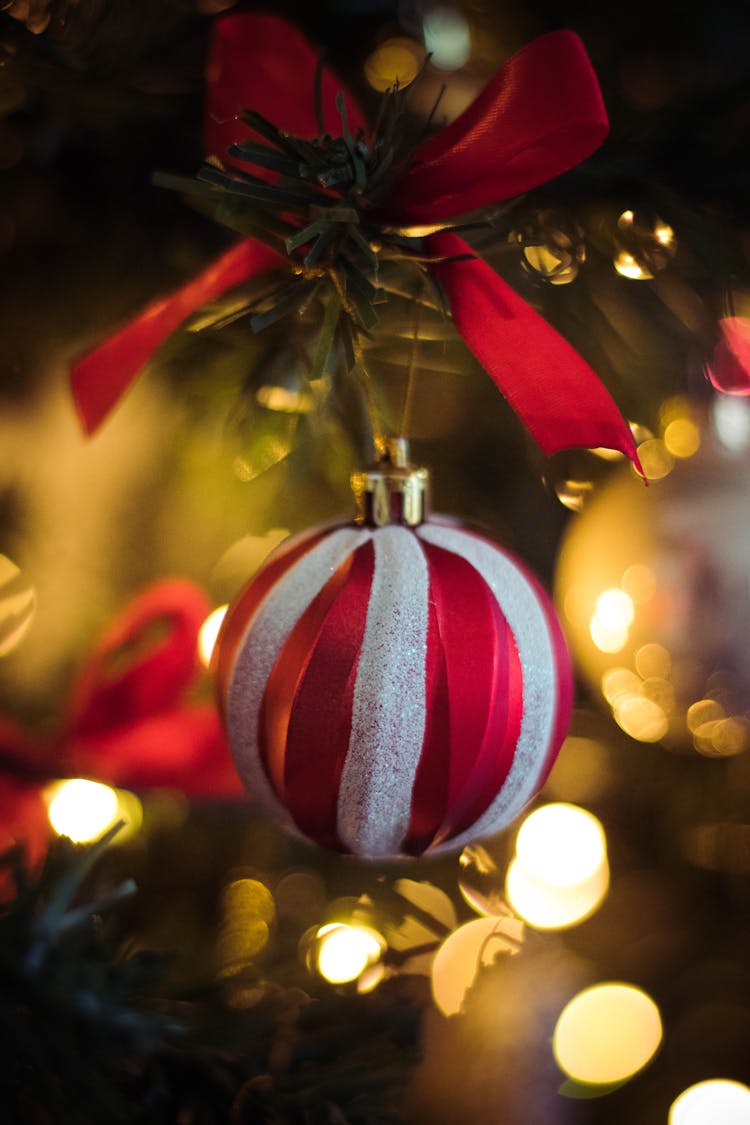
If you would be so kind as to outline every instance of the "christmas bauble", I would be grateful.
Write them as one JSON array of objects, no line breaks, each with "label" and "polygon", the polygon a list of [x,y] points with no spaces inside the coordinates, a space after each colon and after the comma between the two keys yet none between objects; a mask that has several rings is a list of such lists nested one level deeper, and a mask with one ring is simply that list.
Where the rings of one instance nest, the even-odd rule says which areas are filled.
[{"label": "christmas bauble", "polygon": [[460,847],[469,840],[497,832],[514,819],[543,783],[566,732],[572,693],[569,659],[552,604],[536,580],[503,548],[448,521],[423,520],[427,475],[404,464],[385,463],[352,479],[360,508],[359,523],[316,528],[283,544],[241,594],[225,618],[214,658],[220,703],[237,766],[250,791],[285,824],[320,845],[367,857],[387,857]]},{"label": "christmas bauble", "polygon": [[[620,728],[641,742],[662,742],[674,749],[693,749],[709,757],[728,757],[750,748],[750,668],[747,657],[747,639],[750,628],[750,537],[748,533],[748,491],[750,487],[750,410],[746,399],[718,398],[709,417],[696,408],[674,419],[692,439],[680,454],[664,463],[670,470],[647,489],[628,470],[616,471],[578,517],[571,521],[562,544],[556,582],[556,594],[571,645],[583,678],[606,699]],[[658,443],[669,450],[670,426]]]}]

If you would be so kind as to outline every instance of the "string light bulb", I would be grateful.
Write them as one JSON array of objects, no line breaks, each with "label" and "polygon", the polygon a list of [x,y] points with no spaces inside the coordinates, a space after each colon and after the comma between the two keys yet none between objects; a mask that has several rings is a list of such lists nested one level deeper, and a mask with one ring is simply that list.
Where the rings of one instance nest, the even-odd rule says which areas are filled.
[{"label": "string light bulb", "polygon": [[204,667],[209,668],[217,638],[229,605],[225,604],[213,610],[202,624],[198,634],[198,652],[199,658]]},{"label": "string light bulb", "polygon": [[750,1125],[750,1088],[740,1082],[724,1079],[714,1079],[702,1082],[690,1087],[679,1096],[672,1105],[669,1112],[668,1125],[732,1125]]},{"label": "string light bulb", "polygon": [[518,833],[515,858],[511,862],[506,873],[506,895],[514,910],[533,928],[541,930],[561,930],[581,922],[601,904],[609,887],[609,868],[604,830],[597,818],[578,806],[566,803],[551,803],[536,810],[527,817]]},{"label": "string light bulb", "polygon": [[381,935],[371,928],[359,924],[331,923],[318,928],[316,936],[316,967],[321,976],[331,984],[342,984],[357,981],[369,967],[379,962],[384,952],[385,944]]},{"label": "string light bulb", "polygon": [[52,827],[58,835],[65,836],[75,843],[86,843],[96,840],[118,820],[119,805],[117,792],[109,786],[86,779],[78,778],[54,783],[48,791],[48,816]]},{"label": "string light bulb", "polygon": [[660,1045],[663,1035],[661,1018],[656,1004],[645,992],[631,985],[614,982],[595,985],[577,994],[564,1008],[557,1022],[553,1037],[553,1053],[562,1071],[576,1081],[592,1085],[608,1085],[625,1081],[640,1071],[651,1059]]}]

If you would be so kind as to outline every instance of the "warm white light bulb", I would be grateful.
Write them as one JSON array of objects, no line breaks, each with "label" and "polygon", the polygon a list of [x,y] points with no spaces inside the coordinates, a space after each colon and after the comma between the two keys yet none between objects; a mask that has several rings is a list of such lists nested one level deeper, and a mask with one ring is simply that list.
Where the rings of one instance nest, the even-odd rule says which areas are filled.
[{"label": "warm white light bulb", "polygon": [[54,830],[60,835],[64,835],[76,843],[85,843],[95,840],[114,824],[118,817],[118,798],[115,790],[103,784],[84,779],[71,779],[56,784],[52,790],[48,810],[49,820]]},{"label": "warm white light bulb", "polygon": [[565,802],[544,805],[528,816],[518,833],[515,858],[508,867],[505,888],[508,900],[517,914],[536,930],[557,930],[567,928],[584,920],[601,904],[609,887],[609,868],[604,830],[596,817],[580,807]]},{"label": "warm white light bulb", "polygon": [[369,965],[373,964],[380,958],[382,951],[382,942],[374,931],[362,926],[343,924],[332,924],[322,927],[318,932],[319,946],[317,956],[318,971],[329,982],[335,984],[350,982],[356,980]]},{"label": "warm white light bulb", "polygon": [[525,819],[518,833],[516,845],[517,860],[529,874],[548,883],[562,887],[574,885],[591,876],[606,858],[606,838],[600,821],[587,810],[569,803],[551,803],[538,808]]},{"label": "warm white light bulb", "polygon": [[673,1103],[669,1114],[668,1125],[750,1125],[750,1089],[742,1083],[724,1079],[715,1079],[699,1083],[685,1090]]},{"label": "warm white light bulb", "polygon": [[228,609],[228,605],[223,605],[213,610],[205,620],[200,628],[198,636],[198,652],[200,661],[206,668],[210,667],[213,652],[220,629]]},{"label": "warm white light bulb", "polygon": [[553,1050],[558,1065],[570,1078],[586,1084],[607,1085],[626,1080],[642,1069],[654,1055],[662,1040],[662,1024],[657,1006],[647,994],[633,986],[619,983],[607,983],[594,986],[579,993],[563,1009],[554,1031]]}]

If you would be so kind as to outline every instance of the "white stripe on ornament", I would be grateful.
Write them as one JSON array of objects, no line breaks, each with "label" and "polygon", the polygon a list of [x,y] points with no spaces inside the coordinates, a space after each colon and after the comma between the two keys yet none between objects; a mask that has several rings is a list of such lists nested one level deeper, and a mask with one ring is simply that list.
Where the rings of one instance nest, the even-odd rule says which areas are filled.
[{"label": "white stripe on ornament", "polygon": [[349,748],[341,778],[338,806],[338,835],[353,853],[373,857],[398,855],[410,824],[412,792],[424,740],[426,716],[426,663],[429,577],[426,557],[412,530],[390,525],[374,531],[374,572],[354,691]]},{"label": "white stripe on ornament", "polygon": [[293,828],[291,817],[277,797],[269,781],[260,757],[257,734],[260,709],[268,679],[286,641],[305,610],[351,553],[370,539],[372,533],[365,529],[343,528],[331,533],[281,575],[257,608],[236,648],[237,655],[229,677],[225,719],[227,731],[239,772],[248,786],[251,798],[256,798],[287,827]]},{"label": "white stripe on ornament", "polygon": [[497,832],[515,818],[535,793],[549,750],[557,710],[558,682],[554,645],[543,609],[532,586],[510,557],[498,547],[462,530],[435,525],[425,525],[416,532],[423,539],[462,557],[474,567],[492,590],[515,638],[522,670],[524,698],[520,732],[512,764],[502,788],[488,808],[469,829],[434,849],[435,853],[455,850],[471,840]]}]

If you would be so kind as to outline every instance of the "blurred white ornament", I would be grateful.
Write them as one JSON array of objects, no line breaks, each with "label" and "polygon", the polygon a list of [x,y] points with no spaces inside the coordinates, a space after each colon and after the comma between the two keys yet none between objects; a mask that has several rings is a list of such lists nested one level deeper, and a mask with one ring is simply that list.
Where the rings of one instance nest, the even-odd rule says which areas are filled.
[{"label": "blurred white ornament", "polygon": [[436,953],[432,968],[432,994],[438,1008],[448,1017],[462,1012],[468,992],[476,985],[482,969],[491,966],[498,958],[516,954],[523,940],[523,923],[517,919],[508,917],[488,917],[477,919],[458,928],[445,940]]},{"label": "blurred white ornament", "polygon": [[691,747],[709,756],[730,756],[750,746],[750,665],[746,658],[746,640],[750,626],[750,525],[747,519],[747,496],[750,489],[750,457],[740,444],[736,454],[704,418],[697,441],[690,424],[674,429],[675,422],[696,423],[697,414],[664,413],[664,453],[672,459],[673,470],[647,490],[628,469],[615,470],[577,519],[571,521],[562,543],[554,591],[572,653],[585,679],[605,697],[619,726],[636,740]]}]

